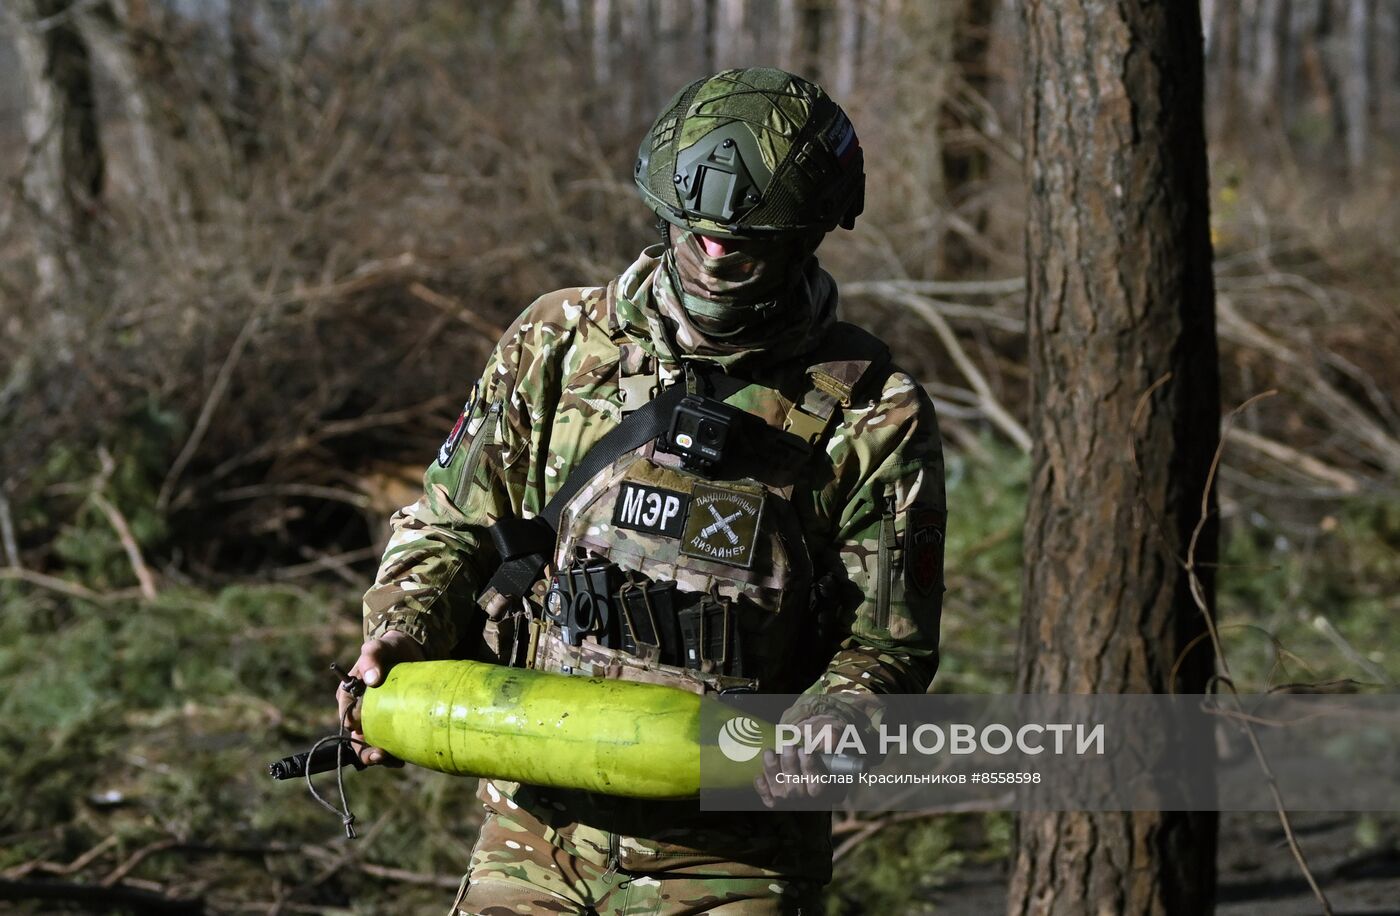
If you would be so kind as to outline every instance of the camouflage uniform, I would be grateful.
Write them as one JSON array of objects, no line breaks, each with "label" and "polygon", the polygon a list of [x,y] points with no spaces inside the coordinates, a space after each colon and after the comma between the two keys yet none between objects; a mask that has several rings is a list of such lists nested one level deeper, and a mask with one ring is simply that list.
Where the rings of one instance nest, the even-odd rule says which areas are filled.
[{"label": "camouflage uniform", "polygon": [[[559,290],[534,302],[508,330],[472,391],[459,425],[425,476],[423,497],[393,516],[393,533],[376,582],[364,598],[366,637],[397,628],[421,643],[430,658],[460,653],[503,660],[529,630],[510,601],[482,592],[498,561],[485,528],[505,515],[537,514],[568,476],[571,468],[623,415],[626,379],[654,377],[636,370],[651,363],[656,382],[680,378],[680,362],[653,330],[661,325],[657,250],[648,250],[609,288]],[[886,364],[838,409],[810,461],[747,469],[767,490],[760,498],[788,506],[806,550],[788,549],[785,570],[764,569],[776,556],[763,548],[740,591],[755,595],[746,606],[768,629],[768,649],[756,681],[765,691],[813,694],[923,692],[936,669],[943,524],[943,475],[940,441],[931,403],[910,376]],[[702,911],[693,901],[758,898],[732,912],[782,912],[830,875],[829,816],[818,814],[701,814],[692,802],[644,802],[484,781],[478,791],[490,815],[472,862],[472,881],[523,883],[537,893],[536,909],[572,911],[580,901],[615,912]],[[535,666],[671,683],[701,691],[725,686],[723,674],[642,663],[586,641],[575,650],[535,633]],[[781,428],[810,379],[809,360],[799,353],[776,365],[730,365],[757,380],[729,401]],[[800,645],[822,611],[834,618],[829,649],[813,668],[772,648]],[[837,573],[819,608],[773,595],[783,574],[808,589],[813,569]],[[678,560],[674,540],[618,528],[613,536],[646,540],[637,552],[662,565]],[[573,529],[566,512],[560,540],[582,550],[604,546],[608,532]],[[827,323],[823,337],[841,336],[850,326]],[[588,503],[592,487],[585,486],[570,507]],[[821,364],[839,373],[840,361]]]},{"label": "camouflage uniform", "polygon": [[[428,658],[466,656],[566,673],[657,682],[702,693],[738,689],[805,694],[802,713],[859,721],[862,697],[925,691],[937,666],[944,517],[942,450],[931,402],[911,377],[889,364],[886,348],[863,331],[835,320],[836,286],[811,255],[824,232],[852,225],[863,204],[863,158],[850,121],[818,87],[780,70],[728,70],[684,88],[657,120],[639,152],[634,178],[646,203],[671,224],[668,245],[650,249],[609,286],[553,292],[534,302],[503,336],[425,479],[422,499],[394,515],[391,542],[364,606],[366,637],[398,629],[421,643]],[[479,792],[487,814],[456,912],[815,912],[830,871],[830,817],[823,812],[705,813],[692,801],[658,802],[482,779]],[[673,384],[738,409],[727,457],[709,474],[653,441],[618,455],[563,501],[546,575],[524,596],[530,575],[491,579],[501,563],[489,526],[538,516],[602,437]],[[556,612],[566,599],[559,584],[599,563],[606,565],[608,602],[622,619],[626,638],[581,633]],[[749,240],[747,248],[716,256],[694,234]]]}]

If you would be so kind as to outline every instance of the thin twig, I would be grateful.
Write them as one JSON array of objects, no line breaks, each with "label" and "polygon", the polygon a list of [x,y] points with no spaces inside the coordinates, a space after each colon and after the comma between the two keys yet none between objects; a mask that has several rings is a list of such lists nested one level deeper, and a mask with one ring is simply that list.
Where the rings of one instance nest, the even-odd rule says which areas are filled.
[{"label": "thin twig", "polygon": [[[1211,517],[1210,504],[1225,446],[1234,422],[1241,412],[1275,392],[1269,391],[1248,399],[1226,417],[1219,443],[1214,451],[1201,496],[1199,516],[1190,536],[1184,560],[1176,560],[1187,574],[1190,594],[1194,603],[1203,616],[1220,671],[1220,681],[1224,683],[1241,716],[1244,712],[1213,613],[1206,598],[1196,562],[1196,554],[1200,539]],[[1275,775],[1252,724],[1246,720],[1241,723],[1268,788],[1292,855],[1319,904],[1324,916],[1334,916],[1331,905],[1310,867],[1293,829],[1290,816],[1279,789]],[[1155,382],[1140,398],[1130,428],[1136,431],[1139,420],[1152,393],[1170,378],[1170,373]],[[1141,484],[1145,479],[1137,457],[1134,435],[1130,441],[1134,468]]]},{"label": "thin twig", "polygon": [[214,414],[220,405],[232,380],[233,373],[257,330],[266,311],[266,305],[259,305],[250,313],[228,351],[202,406],[190,434],[166,475],[157,498],[156,507],[163,512],[168,508],[175,485],[198,449],[211,423]]},{"label": "thin twig", "polygon": [[1366,657],[1346,640],[1326,616],[1319,613],[1314,616],[1312,623],[1315,630],[1323,634],[1338,650],[1371,678],[1383,685],[1390,686],[1392,681],[1385,671]]}]

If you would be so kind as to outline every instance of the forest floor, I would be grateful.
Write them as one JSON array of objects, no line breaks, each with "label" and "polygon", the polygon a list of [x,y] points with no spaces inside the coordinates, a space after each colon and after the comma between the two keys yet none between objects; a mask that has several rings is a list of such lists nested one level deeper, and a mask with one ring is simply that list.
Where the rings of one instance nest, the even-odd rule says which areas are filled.
[{"label": "forest floor", "polygon": [[[1228,812],[1221,815],[1219,866],[1216,916],[1316,916],[1321,908],[1288,850],[1276,817],[1269,813]],[[1388,846],[1357,852],[1357,834],[1368,822],[1356,814],[1306,812],[1293,815],[1293,825],[1313,870],[1337,916],[1400,916],[1400,851]],[[965,867],[932,897],[937,912],[951,916],[979,916],[1004,910],[1007,878],[1005,861]]]},{"label": "forest floor", "polygon": [[[466,864],[475,829],[474,782],[417,770],[353,774],[347,781],[364,838],[346,845],[335,818],[317,808],[299,785],[274,784],[264,776],[268,760],[306,747],[330,726],[333,679],[324,667],[353,649],[359,637],[359,584],[371,578],[373,559],[363,560],[339,582],[323,577],[225,584],[217,590],[167,580],[153,600],[134,595],[121,546],[101,518],[87,512],[65,527],[58,543],[75,578],[31,583],[0,581],[0,747],[11,761],[0,776],[0,900],[7,879],[126,887],[203,901],[208,912],[375,913],[390,900],[398,912],[437,912]],[[1280,526],[1238,510],[1226,512],[1225,565],[1250,574],[1221,576],[1219,594],[1225,641],[1241,687],[1254,692],[1281,682],[1365,678],[1368,667],[1394,683],[1395,574],[1400,543],[1400,507],[1370,499],[1329,507],[1331,522]],[[934,689],[950,693],[1005,693],[1014,682],[1026,461],[1008,452],[978,463],[949,450],[949,496],[964,522],[949,533],[949,590],[943,628],[945,655]],[[935,816],[888,827],[850,850],[837,864],[828,913],[988,913],[1002,907],[1013,831],[1008,814]],[[1339,914],[1400,913],[1400,819],[1366,815],[1298,814],[1299,837]],[[1222,818],[1219,913],[1282,915],[1318,912],[1270,814]],[[18,912],[54,912],[31,899]]]}]

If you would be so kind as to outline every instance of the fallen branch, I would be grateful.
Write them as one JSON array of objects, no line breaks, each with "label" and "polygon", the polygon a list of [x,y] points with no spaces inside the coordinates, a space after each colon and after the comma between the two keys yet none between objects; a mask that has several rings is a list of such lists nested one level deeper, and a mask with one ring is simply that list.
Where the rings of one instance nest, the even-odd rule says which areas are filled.
[{"label": "fallen branch", "polygon": [[935,294],[923,287],[930,285],[912,281],[871,281],[841,284],[841,294],[847,298],[867,298],[889,302],[901,303],[900,296],[917,295],[924,298],[948,318],[981,322],[1015,334],[1023,334],[1025,330],[1025,321],[1020,309],[1012,313],[984,305],[973,305],[934,298]]},{"label": "fallen branch", "polygon": [[92,501],[104,514],[117,535],[138,582],[141,596],[148,601],[153,601],[158,597],[154,577],[146,563],[139,547],[124,516],[117,507],[100,492],[94,492],[91,496]]},{"label": "fallen branch", "polygon": [[214,500],[218,502],[228,502],[259,498],[267,496],[295,496],[315,498],[346,503],[360,509],[368,508],[371,500],[366,495],[347,490],[322,485],[287,483],[285,484],[258,484],[229,489],[215,495]]},{"label": "fallen branch", "polygon": [[413,282],[407,288],[408,293],[421,301],[451,314],[464,324],[476,331],[493,344],[504,336],[506,329],[480,316],[456,298],[434,290],[419,282]]},{"label": "fallen branch", "polygon": [[6,870],[3,874],[4,878],[13,880],[22,878],[37,872],[58,876],[67,876],[80,871],[101,856],[117,842],[116,835],[109,835],[99,843],[69,863],[57,863],[41,860],[24,863]]},{"label": "fallen branch", "polygon": [[359,863],[357,868],[366,874],[387,880],[417,885],[435,887],[455,891],[460,885],[461,879],[448,876],[442,876],[416,872],[368,863]]},{"label": "fallen branch", "polygon": [[206,912],[203,900],[177,898],[155,891],[123,885],[97,885],[68,882],[34,881],[13,881],[0,878],[0,900],[44,900],[77,903],[102,910],[117,909],[155,914],[177,914],[181,916],[195,916]]},{"label": "fallen branch", "polygon": [[[271,571],[270,576],[273,580],[284,581],[302,577],[324,571],[330,571],[338,574],[347,572],[350,564],[379,557],[379,550],[372,545],[366,547],[334,555],[323,554],[317,555],[313,554],[314,558],[308,562],[282,567]],[[353,584],[362,584],[359,578],[354,578]]]},{"label": "fallen branch", "polygon": [[937,308],[923,296],[912,292],[892,293],[894,298],[914,311],[933,329],[978,398],[978,404],[990,421],[1012,440],[1023,452],[1030,452],[1031,440],[1025,429],[998,401],[985,377],[966,353],[947,321]]},{"label": "fallen branch", "polygon": [[176,840],[170,838],[150,843],[140,848],[110,872],[100,883],[104,887],[115,885],[119,882],[149,856],[162,851],[179,848],[185,845]]},{"label": "fallen branch", "polygon": [[275,306],[281,306],[339,298],[413,275],[421,269],[418,261],[412,252],[405,252],[392,258],[370,261],[357,268],[345,279],[318,286],[297,288],[276,297],[271,303]]},{"label": "fallen branch", "polygon": [[1360,491],[1361,486],[1357,478],[1318,459],[1291,447],[1236,426],[1230,426],[1224,431],[1228,440],[1239,444],[1259,454],[1295,469],[1307,476],[1331,485],[1342,493],[1350,495]]},{"label": "fallen branch", "polygon": [[1234,307],[1227,295],[1216,299],[1220,336],[1239,345],[1253,348],[1269,356],[1281,365],[1295,368],[1306,383],[1299,388],[1302,398],[1323,413],[1338,420],[1336,429],[1369,451],[1376,462],[1392,471],[1400,471],[1400,440],[1327,380],[1315,366],[1285,343],[1244,318]]},{"label": "fallen branch", "polygon": [[17,580],[66,595],[73,598],[101,603],[107,603],[129,597],[137,593],[134,589],[108,593],[99,593],[79,584],[57,577],[36,572],[27,568],[3,567],[0,571],[0,579]]}]

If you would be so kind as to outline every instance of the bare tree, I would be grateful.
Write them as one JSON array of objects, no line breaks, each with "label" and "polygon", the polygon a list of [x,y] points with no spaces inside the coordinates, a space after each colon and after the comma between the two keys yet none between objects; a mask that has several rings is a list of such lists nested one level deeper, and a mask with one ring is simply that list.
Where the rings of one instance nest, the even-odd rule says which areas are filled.
[{"label": "bare tree", "polygon": [[595,86],[604,87],[609,84],[612,74],[612,0],[593,0],[592,9],[592,51]]},{"label": "bare tree", "polygon": [[142,202],[143,210],[151,222],[169,227],[172,204],[168,169],[164,163],[146,80],[140,71],[132,48],[131,30],[125,3],[120,0],[109,3],[81,5],[75,16],[78,28],[102,74],[111,80],[123,117],[124,134],[130,154],[132,176],[137,187],[135,196]]},{"label": "bare tree", "polygon": [[26,204],[36,219],[32,235],[38,284],[36,292],[39,301],[53,300],[70,287],[84,266],[76,244],[88,240],[95,229],[95,206],[104,184],[105,162],[102,154],[88,47],[78,29],[68,0],[11,0],[5,6],[28,96],[23,125],[27,148],[22,184]]},{"label": "bare tree", "polygon": [[798,0],[777,0],[776,17],[776,35],[775,44],[777,51],[777,64],[780,68],[791,71],[796,67],[796,44],[798,33]]},{"label": "bare tree", "polygon": [[691,32],[698,38],[697,49],[699,53],[699,69],[707,74],[715,71],[718,52],[716,45],[716,0],[691,0]]},{"label": "bare tree", "polygon": [[833,88],[837,97],[844,99],[850,96],[855,86],[861,26],[861,9],[857,0],[837,0],[833,47],[832,52],[835,63],[832,78]]},{"label": "bare tree", "polygon": [[1288,104],[1283,91],[1287,64],[1288,12],[1288,0],[1260,0],[1254,25],[1255,44],[1254,65],[1250,88],[1254,116],[1268,126],[1277,126],[1283,123],[1283,116]]},{"label": "bare tree", "polygon": [[262,148],[262,139],[258,124],[259,109],[258,88],[261,81],[258,63],[256,18],[258,5],[257,0],[241,0],[228,3],[229,67],[232,87],[228,118],[235,147],[247,163],[257,158]]},{"label": "bare tree", "polygon": [[1209,0],[1202,8],[1203,15],[1209,16],[1208,46],[1212,101],[1213,127],[1217,136],[1230,131],[1235,123],[1235,114],[1239,108],[1239,86],[1238,79],[1240,52],[1241,14],[1239,5],[1231,0]]},{"label": "bare tree", "polygon": [[1400,3],[1380,3],[1377,10],[1376,47],[1377,55],[1375,71],[1377,80],[1378,118],[1382,130],[1395,141],[1400,141]]},{"label": "bare tree", "polygon": [[1354,171],[1361,169],[1369,157],[1369,146],[1371,127],[1370,115],[1372,91],[1371,66],[1372,59],[1371,44],[1374,7],[1369,0],[1347,0],[1346,46],[1347,50],[1343,80],[1343,100],[1346,129],[1345,139],[1348,165]]},{"label": "bare tree", "polygon": [[750,24],[748,20],[749,12],[745,0],[718,0],[717,19],[714,23],[714,39],[716,47],[716,67],[751,67],[754,48],[748,32]]},{"label": "bare tree", "polygon": [[[1205,601],[1212,601],[1216,534],[1210,515],[1193,541],[1219,431],[1219,388],[1213,300],[1202,88],[1202,34],[1195,4],[1163,4],[1134,0],[1106,5],[1069,1],[1024,3],[1024,135],[1028,189],[1027,268],[1033,468],[1025,530],[1024,602],[1019,651],[1020,691],[1030,693],[1129,693],[1203,690],[1213,667],[1210,651],[1182,652],[1206,627],[1181,564],[1190,556],[1199,572]],[[1013,914],[1201,914],[1213,909],[1216,816],[1207,812],[1033,813],[1021,815],[1008,907]]]}]

